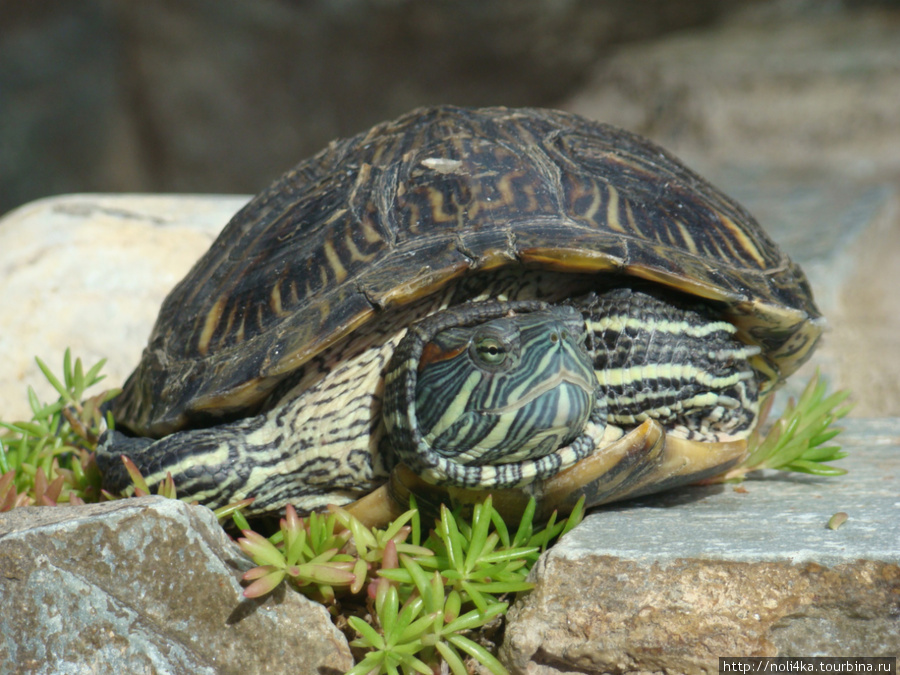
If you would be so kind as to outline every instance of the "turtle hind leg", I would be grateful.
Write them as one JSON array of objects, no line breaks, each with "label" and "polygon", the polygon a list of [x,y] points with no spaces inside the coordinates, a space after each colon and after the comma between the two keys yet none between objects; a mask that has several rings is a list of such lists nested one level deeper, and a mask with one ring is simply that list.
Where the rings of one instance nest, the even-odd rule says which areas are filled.
[{"label": "turtle hind leg", "polygon": [[130,437],[118,431],[108,431],[101,437],[96,454],[98,467],[103,477],[102,487],[112,493],[120,493],[133,483],[122,460],[123,456],[128,457],[135,464],[149,486],[153,489],[166,478],[167,473],[171,473],[180,494],[197,495],[198,500],[215,508],[229,502],[221,497],[225,487],[233,484],[235,476],[229,476],[229,456],[234,454],[222,443],[221,435],[210,429],[176,433],[158,440],[144,437]]},{"label": "turtle hind leg", "polygon": [[[357,498],[380,483],[376,475],[367,482],[359,477],[368,456],[359,450],[338,456],[325,447],[294,437],[289,427],[277,424],[270,416],[263,415],[213,427],[181,431],[159,439],[133,438],[116,431],[106,432],[97,450],[97,462],[103,476],[103,488],[113,492],[120,492],[132,483],[121,459],[124,454],[134,462],[150,488],[155,489],[171,472],[178,495],[190,497],[213,509],[247,498],[255,500],[243,511],[247,517],[279,512],[289,503],[303,512],[319,509],[330,503],[341,504]],[[357,466],[357,472],[350,475],[348,469]]]},{"label": "turtle hind leg", "polygon": [[133,483],[122,461],[122,456],[132,457],[144,455],[148,447],[154,443],[153,439],[141,437],[130,437],[118,431],[112,430],[103,433],[100,438],[96,454],[96,461],[102,476],[102,488],[114,494],[119,494]]}]

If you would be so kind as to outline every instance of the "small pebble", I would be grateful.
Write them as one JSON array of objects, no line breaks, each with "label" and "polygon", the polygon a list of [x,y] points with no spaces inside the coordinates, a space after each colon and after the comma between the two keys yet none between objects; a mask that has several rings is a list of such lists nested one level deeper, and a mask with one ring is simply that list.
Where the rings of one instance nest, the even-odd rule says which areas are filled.
[{"label": "small pebble", "polygon": [[849,515],[845,512],[836,512],[829,520],[827,526],[829,529],[834,530],[838,529],[843,523],[847,521]]}]

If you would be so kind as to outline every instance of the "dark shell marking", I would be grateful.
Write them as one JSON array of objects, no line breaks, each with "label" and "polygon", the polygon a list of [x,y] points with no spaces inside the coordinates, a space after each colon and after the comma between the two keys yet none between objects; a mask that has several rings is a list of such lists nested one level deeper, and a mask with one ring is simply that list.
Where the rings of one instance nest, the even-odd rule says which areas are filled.
[{"label": "dark shell marking", "polygon": [[281,178],[238,213],[204,257],[166,299],[141,362],[113,406],[117,421],[137,433],[158,436],[220,416],[238,417],[255,410],[285,377],[385,309],[432,293],[465,273],[519,264],[569,272],[613,273],[648,279],[714,302],[747,340],[759,344],[776,377],[788,375],[807,357],[822,330],[804,273],[782,253],[745,210],[688,169],[666,151],[630,133],[569,114],[547,110],[467,109],[441,107],[418,110],[348,139],[337,141]]}]

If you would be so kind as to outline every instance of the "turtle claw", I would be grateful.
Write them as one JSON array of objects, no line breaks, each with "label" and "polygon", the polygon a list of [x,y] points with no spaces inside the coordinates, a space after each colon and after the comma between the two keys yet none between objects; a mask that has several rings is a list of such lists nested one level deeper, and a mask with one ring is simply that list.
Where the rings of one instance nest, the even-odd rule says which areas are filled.
[{"label": "turtle claw", "polygon": [[[403,514],[409,507],[409,491],[405,491],[405,499],[393,491],[394,473],[401,467],[397,467],[392,474],[389,481],[363,497],[341,507],[367,527],[371,528],[376,527],[383,528]],[[412,475],[423,485],[429,485],[407,470]]]},{"label": "turtle claw", "polygon": [[[519,520],[532,496],[537,500],[536,521],[547,520],[554,510],[563,515],[569,513],[581,497],[585,496],[585,508],[648,494],[696,482],[727,471],[746,455],[747,440],[720,442],[692,441],[669,435],[656,420],[648,420],[614,441],[598,443],[600,448],[581,461],[551,477],[521,487],[491,490],[494,508],[508,521]],[[403,464],[395,467],[388,482],[372,493],[344,507],[368,526],[384,526],[408,508],[410,494],[414,494],[421,509],[427,513],[438,513],[441,503],[466,509],[486,496],[486,491],[429,484]]]}]

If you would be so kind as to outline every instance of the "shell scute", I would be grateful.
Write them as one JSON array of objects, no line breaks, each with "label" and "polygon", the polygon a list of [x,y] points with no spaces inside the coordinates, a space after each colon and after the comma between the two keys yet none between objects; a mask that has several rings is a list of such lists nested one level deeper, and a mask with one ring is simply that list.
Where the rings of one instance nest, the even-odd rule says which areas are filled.
[{"label": "shell scute", "polygon": [[579,220],[644,241],[655,240],[674,249],[687,250],[723,265],[755,270],[773,269],[783,263],[783,255],[774,243],[743,208],[717,191],[660,148],[649,148],[647,143],[637,144],[631,135],[607,126],[605,134],[559,133],[552,142],[560,165],[566,166],[561,182],[569,213]]}]

